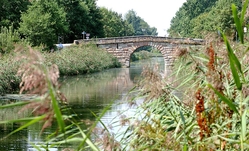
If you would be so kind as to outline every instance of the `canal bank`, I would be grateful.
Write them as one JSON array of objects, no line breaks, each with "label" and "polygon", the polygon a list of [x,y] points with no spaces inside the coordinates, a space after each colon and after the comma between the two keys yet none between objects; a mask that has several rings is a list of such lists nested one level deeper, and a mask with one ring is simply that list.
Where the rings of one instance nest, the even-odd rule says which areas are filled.
[{"label": "canal bank", "polygon": [[[73,116],[77,115],[77,119],[81,121],[88,121],[91,123],[95,121],[96,117],[91,112],[95,113],[98,117],[106,107],[110,106],[109,110],[105,114],[101,119],[105,124],[108,128],[115,127],[109,130],[114,133],[118,129],[120,133],[122,131],[114,124],[118,124],[123,117],[127,117],[132,115],[134,111],[129,102],[130,96],[129,92],[140,78],[143,67],[156,62],[158,64],[162,65],[161,69],[163,70],[164,63],[163,58],[159,58],[153,58],[151,62],[151,60],[145,60],[133,63],[132,63],[130,68],[122,68],[108,69],[101,72],[85,75],[63,77],[59,80],[62,85],[60,90],[66,97],[68,102],[68,106],[72,109],[72,114]],[[0,144],[0,150],[5,147],[11,148],[15,148],[18,150],[25,150],[29,149],[31,150],[35,150],[32,145],[38,145],[44,143],[46,134],[53,133],[56,129],[56,123],[53,123],[53,126],[50,128],[45,130],[45,136],[39,136],[42,124],[36,124],[30,127],[19,133],[13,134],[13,137],[5,139],[4,143]],[[14,127],[5,129],[1,134],[5,135],[10,132],[17,127],[14,124]],[[52,150],[62,150],[67,147],[72,147],[72,143],[67,146],[60,148],[49,148]],[[26,141],[20,141],[20,137],[21,139]],[[19,136],[22,132],[22,137]]]}]

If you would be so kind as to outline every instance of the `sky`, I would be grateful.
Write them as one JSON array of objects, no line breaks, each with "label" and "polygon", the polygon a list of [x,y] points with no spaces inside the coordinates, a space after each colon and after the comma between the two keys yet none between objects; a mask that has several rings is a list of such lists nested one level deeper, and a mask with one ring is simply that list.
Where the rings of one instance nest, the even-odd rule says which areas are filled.
[{"label": "sky", "polygon": [[157,28],[158,36],[167,36],[167,31],[170,27],[170,22],[173,17],[174,17],[176,13],[186,0],[97,0],[97,6],[101,7],[105,7],[111,10],[123,15],[123,16],[130,10],[132,9],[138,14],[136,15],[140,17],[149,24],[150,27],[154,27]]}]

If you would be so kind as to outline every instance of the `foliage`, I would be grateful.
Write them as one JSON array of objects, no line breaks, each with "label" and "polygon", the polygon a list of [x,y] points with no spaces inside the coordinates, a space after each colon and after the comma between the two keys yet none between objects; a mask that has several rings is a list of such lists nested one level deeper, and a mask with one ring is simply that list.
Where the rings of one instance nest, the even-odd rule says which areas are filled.
[{"label": "foliage", "polygon": [[87,29],[85,30],[90,33],[91,33],[91,37],[104,37],[103,22],[101,21],[103,17],[102,17],[100,9],[98,8],[96,4],[96,0],[84,0],[84,1],[87,5],[89,8],[89,16],[87,21],[86,19],[86,25]]},{"label": "foliage", "polygon": [[128,24],[132,25],[132,26],[134,29],[134,35],[157,35],[158,33],[157,34],[157,29],[154,27],[150,27],[147,22],[144,21],[141,17],[137,16],[136,12],[133,10],[129,10],[127,14],[125,15],[125,19],[128,23]]},{"label": "foliage", "polygon": [[[134,129],[127,142],[131,142],[129,147],[133,150],[142,150],[146,148],[150,150],[245,150],[249,150],[248,133],[249,124],[247,121],[248,115],[248,106],[247,104],[249,95],[248,86],[249,77],[248,76],[248,64],[247,47],[248,43],[243,44],[243,40],[240,40],[241,44],[229,42],[225,34],[221,32],[224,42],[216,41],[210,42],[204,49],[178,49],[175,53],[177,58],[172,70],[172,74],[165,79],[160,76],[156,69],[147,68],[143,73],[144,79],[139,83],[138,87],[140,91],[138,98],[145,98],[144,110],[141,111],[142,118],[139,119],[138,125],[129,128]],[[241,14],[241,17],[238,17],[237,9],[233,3],[232,8],[234,21],[239,34],[239,38],[242,39],[244,35],[242,26],[244,21],[243,17],[249,0],[247,0]]]},{"label": "foliage", "polygon": [[[121,65],[118,60],[103,50],[98,50],[100,49],[93,45],[82,46],[73,46],[69,48],[65,48],[61,51],[53,53],[48,53],[46,52],[42,53],[43,57],[47,60],[43,61],[49,66],[55,63],[58,67],[60,72],[60,76],[67,75],[74,75],[83,74],[101,71],[108,68],[120,67]],[[19,84],[21,79],[16,74],[18,68],[20,64],[17,60],[11,59],[9,58],[14,58],[18,55],[15,52],[10,54],[6,54],[0,57],[0,75],[1,73],[0,82],[0,94],[13,93],[13,91],[19,90]],[[18,48],[17,46],[16,50],[23,49],[27,49],[21,46]]]},{"label": "foliage", "polygon": [[60,35],[59,36],[63,37],[62,42],[68,42],[72,43],[74,39],[81,39],[82,37],[82,31],[87,31],[87,28],[86,21],[90,19],[89,16],[89,9],[86,3],[81,0],[77,0],[73,1],[69,0],[59,0],[59,6],[63,8],[64,8],[66,15],[66,20],[69,25],[69,32],[64,34]]},{"label": "foliage", "polygon": [[14,46],[17,42],[21,41],[19,37],[19,33],[15,30],[14,31],[13,26],[8,27],[10,28],[5,27],[1,27],[0,32],[0,54],[3,54],[11,52],[14,48]]},{"label": "foliage", "polygon": [[132,61],[143,60],[141,59],[146,59],[150,58],[151,54],[150,52],[143,50],[142,51],[136,52],[134,52],[131,56],[130,60]]},{"label": "foliage", "polygon": [[19,62],[11,60],[8,58],[13,58],[13,54],[7,54],[3,56],[0,56],[0,91],[1,96],[3,94],[9,93],[15,91],[19,88],[20,79],[16,74],[19,66]]},{"label": "foliage", "polygon": [[[85,133],[80,126],[84,123],[75,123],[72,118],[61,115],[67,110],[64,110],[66,98],[64,96],[59,90],[58,83],[59,72],[58,67],[54,64],[49,67],[43,63],[44,59],[41,54],[37,51],[30,49],[28,53],[24,53],[24,55],[21,53],[23,56],[18,55],[18,59],[21,59],[21,66],[19,66],[18,73],[22,78],[21,87],[20,93],[35,94],[39,96],[38,98],[30,101],[20,102],[0,106],[1,109],[4,109],[12,107],[23,106],[19,112],[32,109],[32,116],[14,120],[2,121],[1,120],[1,124],[6,123],[14,123],[25,122],[20,127],[16,129],[6,136],[7,137],[28,127],[36,123],[41,122],[43,123],[41,130],[42,133],[46,128],[50,127],[56,118],[58,129],[54,133],[50,134],[47,138],[48,141],[43,144],[39,144],[40,146],[33,145],[39,150],[43,148],[44,149],[49,150],[47,144],[51,144],[52,146],[75,142],[77,142],[78,146],[78,150],[82,150],[86,147],[90,147],[92,150],[97,151],[99,150],[91,141],[89,138],[91,133]],[[70,121],[70,123],[67,127],[64,120]],[[96,121],[93,125],[95,127],[97,123]]]},{"label": "foliage", "polygon": [[68,26],[66,20],[66,16],[65,11],[61,8],[59,6],[55,0],[51,1],[46,0],[42,1],[33,1],[31,6],[28,8],[27,12],[22,14],[21,17],[22,22],[20,23],[20,27],[19,29],[20,33],[24,35],[27,39],[33,46],[37,46],[44,45],[47,47],[51,48],[57,41],[57,37],[68,31]]},{"label": "foliage", "polygon": [[103,7],[104,8],[100,8],[103,17],[102,21],[103,23],[104,33],[105,37],[114,37],[129,36],[133,35],[133,29],[131,25],[127,23],[127,21],[123,19],[121,14],[118,14],[118,13]]},{"label": "foliage", "polygon": [[218,0],[220,1],[214,0],[210,1],[204,0],[199,1],[195,0],[191,0],[184,3],[184,4],[179,10],[176,14],[176,16],[171,20],[171,24],[170,29],[168,29],[170,36],[179,37],[193,37],[204,38],[203,35],[206,35],[210,33],[214,33],[218,36],[217,31],[221,29],[224,32],[230,36],[234,36],[234,28],[233,24],[234,24],[233,18],[231,14],[231,10],[230,7],[232,3],[236,3],[238,7],[240,11],[241,7],[241,1],[235,0]]},{"label": "foliage", "polygon": [[94,45],[88,44],[90,45],[71,46],[73,47],[63,49],[63,51],[56,53],[51,54],[49,53],[44,53],[44,54],[46,58],[46,62],[49,66],[49,64],[54,64],[58,65],[59,69],[61,75],[74,75],[90,73],[96,72],[109,68],[116,67],[120,67],[120,63],[117,60],[117,59],[112,56],[105,51],[99,49]]},{"label": "foliage", "polygon": [[73,0],[75,1],[67,0],[57,0],[59,1],[59,5],[65,10],[66,14],[66,19],[69,24],[69,33],[62,34],[59,36],[63,37],[64,42],[68,42],[71,43],[76,39],[82,39],[82,32],[84,31],[91,34],[89,35],[92,37],[104,37],[103,22],[101,21],[102,19],[103,18],[99,8],[98,8],[96,4],[96,0]]},{"label": "foliage", "polygon": [[[14,30],[19,30],[21,37],[26,39],[34,46],[38,46],[42,45],[46,47],[51,49],[55,43],[72,43],[76,39],[81,39],[83,31],[90,34],[90,37],[97,37],[101,38],[103,37],[124,36],[129,36],[134,35],[134,24],[130,23],[115,12],[107,10],[104,8],[99,8],[96,4],[96,0],[55,0],[49,1],[47,0],[43,1],[37,0],[33,1],[21,0],[12,1],[2,0],[0,3],[2,7],[0,11],[0,26],[6,27],[13,26]],[[148,24],[144,20],[137,16],[136,17],[139,21],[139,29],[140,35],[142,30],[145,30],[141,33],[151,35],[156,35],[156,28],[150,28]],[[108,19],[112,18],[112,20]]]},{"label": "foliage", "polygon": [[0,27],[6,27],[13,26],[13,27],[15,30],[18,29],[20,21],[21,16],[21,12],[22,13],[26,11],[28,6],[30,5],[30,1],[26,0],[16,0],[12,1],[6,0],[1,0],[0,3],[1,8],[0,11]]}]

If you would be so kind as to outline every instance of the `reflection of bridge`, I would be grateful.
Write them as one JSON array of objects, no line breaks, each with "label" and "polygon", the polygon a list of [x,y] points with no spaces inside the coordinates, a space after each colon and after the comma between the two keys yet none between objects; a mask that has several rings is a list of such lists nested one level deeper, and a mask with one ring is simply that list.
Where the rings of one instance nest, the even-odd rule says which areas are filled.
[{"label": "reflection of bridge", "polygon": [[200,39],[180,38],[159,37],[155,36],[133,36],[131,37],[118,37],[106,38],[102,38],[87,40],[75,40],[74,43],[76,44],[83,43],[87,43],[91,42],[96,44],[98,47],[106,49],[108,52],[113,54],[121,62],[123,66],[128,67],[130,66],[130,57],[133,52],[138,48],[144,46],[151,46],[159,50],[162,54],[165,60],[165,65],[171,65],[173,60],[174,60],[174,56],[173,53],[176,48],[181,47],[193,46],[198,45],[202,45],[204,44],[204,40]]}]

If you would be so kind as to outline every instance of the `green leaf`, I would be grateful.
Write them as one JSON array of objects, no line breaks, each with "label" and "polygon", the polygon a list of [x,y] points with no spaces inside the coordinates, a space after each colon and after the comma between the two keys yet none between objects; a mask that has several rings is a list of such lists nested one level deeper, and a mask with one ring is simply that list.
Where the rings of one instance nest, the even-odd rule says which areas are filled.
[{"label": "green leaf", "polygon": [[241,67],[240,61],[238,59],[234,53],[232,48],[231,48],[230,44],[227,39],[225,35],[223,34],[222,33],[223,37],[223,38],[226,44],[229,57],[231,57],[230,61],[231,60],[234,61],[237,68],[242,75],[243,73]]},{"label": "green leaf", "polygon": [[80,127],[78,127],[81,133],[81,134],[84,139],[81,140],[81,142],[85,142],[84,141],[90,146],[93,151],[99,151],[98,147],[96,146],[95,145],[89,138],[89,135],[86,135],[82,130]]},{"label": "green leaf", "polygon": [[213,90],[215,90],[213,91],[217,94],[215,95],[218,95],[219,98],[229,106],[229,108],[233,110],[234,112],[239,113],[237,109],[235,104],[233,102],[223,95],[209,84],[206,85]]},{"label": "green leaf", "polygon": [[21,101],[23,102],[18,102],[5,105],[1,106],[0,105],[0,109],[9,108],[19,106],[25,105],[31,102],[28,101],[24,101],[26,102]]},{"label": "green leaf", "polygon": [[234,65],[234,63],[230,58],[229,56],[230,62],[230,67],[232,72],[233,78],[234,80],[238,90],[241,90],[242,89],[242,85],[240,81],[240,79],[237,71]]},{"label": "green leaf", "polygon": [[236,27],[240,40],[243,45],[244,41],[244,34],[241,23],[240,21],[241,21],[238,16],[237,9],[235,5],[236,4],[232,4],[232,9],[234,20]]},{"label": "green leaf", "polygon": [[4,138],[6,138],[15,133],[24,129],[24,128],[28,128],[27,127],[32,125],[35,124],[35,123],[40,121],[46,117],[46,115],[41,115],[43,116],[33,117],[35,118],[31,121],[25,124],[17,129],[13,131]]},{"label": "green leaf", "polygon": [[241,74],[243,77],[243,71],[242,73],[241,65],[238,59],[234,53],[225,35],[222,33],[224,41],[225,41],[227,48],[229,59],[231,71],[236,85],[238,90],[241,90],[242,88],[242,82],[241,84],[240,79],[239,75],[237,71],[238,70]]},{"label": "green leaf", "polygon": [[184,144],[183,151],[188,151],[188,148],[187,144]]},{"label": "green leaf", "polygon": [[0,124],[14,123],[25,122],[27,122],[35,119],[35,117],[28,117],[26,118],[17,119],[13,120],[1,121],[0,120]]},{"label": "green leaf", "polygon": [[219,138],[224,140],[230,143],[239,143],[240,141],[239,142],[236,138],[236,140],[224,137],[220,135],[217,135]]},{"label": "green leaf", "polygon": [[48,73],[45,67],[44,66],[44,71],[46,74],[47,75],[46,78],[48,84],[49,92],[50,97],[51,97],[53,109],[55,113],[56,119],[60,129],[64,134],[65,132],[65,125],[62,114],[61,113],[59,105],[55,95],[55,91],[49,78],[48,77]]},{"label": "green leaf", "polygon": [[58,125],[59,125],[60,129],[64,134],[65,132],[65,123],[64,123],[62,115],[57,101],[55,97],[53,88],[50,86],[50,91],[49,89],[50,93],[50,96],[52,100],[53,109],[55,113]]},{"label": "green leaf", "polygon": [[183,114],[181,110],[180,111],[180,116],[182,121],[185,127],[185,119]]},{"label": "green leaf", "polygon": [[246,8],[247,10],[249,0],[246,0],[244,4],[243,5],[242,11],[241,14],[241,19],[240,20],[242,25],[244,22],[244,17],[246,12]]},{"label": "green leaf", "polygon": [[246,135],[246,129],[247,119],[246,115],[247,111],[245,110],[242,116],[242,131],[241,129],[242,136],[242,140],[245,141]]},{"label": "green leaf", "polygon": [[78,147],[78,150],[84,146],[85,142],[87,142],[90,147],[94,150],[98,150],[98,149],[92,142],[88,140],[90,136],[91,132],[96,126],[97,124],[107,111],[108,111],[112,104],[108,105],[110,106],[105,107],[103,111],[101,113],[96,119],[94,123],[91,127],[86,135],[84,134],[86,133],[82,133],[82,134],[84,138],[84,139]]}]

